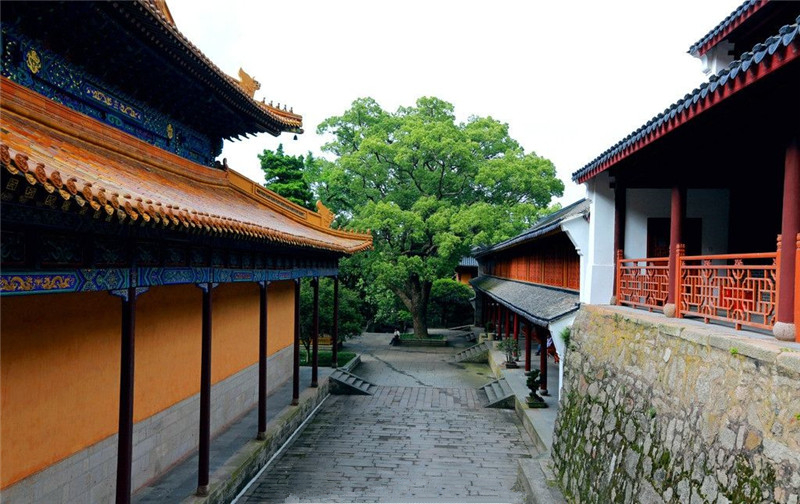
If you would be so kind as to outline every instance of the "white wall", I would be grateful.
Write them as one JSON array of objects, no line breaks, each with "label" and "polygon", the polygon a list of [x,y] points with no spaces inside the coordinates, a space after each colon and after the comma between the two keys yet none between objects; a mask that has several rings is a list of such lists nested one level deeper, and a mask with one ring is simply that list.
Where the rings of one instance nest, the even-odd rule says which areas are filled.
[{"label": "white wall", "polygon": [[557,320],[549,324],[548,327],[558,354],[560,358],[559,365],[559,374],[558,393],[560,399],[561,390],[563,382],[563,378],[566,350],[566,346],[564,341],[561,336],[563,329],[567,327],[571,327],[575,319],[577,312],[573,312],[573,313],[563,318]]},{"label": "white wall", "polygon": [[572,243],[580,259],[579,284],[579,291],[583,293],[586,287],[585,283],[588,260],[589,234],[589,223],[585,217],[581,216],[576,216],[562,222],[561,228],[566,234]]},{"label": "white wall", "polygon": [[626,189],[625,235],[623,249],[626,258],[644,258],[647,254],[647,218],[670,218],[670,211],[671,189]]},{"label": "white wall", "polygon": [[[626,200],[625,237],[623,248],[626,258],[644,258],[647,253],[647,218],[670,218],[671,189],[626,189]],[[702,218],[702,231],[701,254],[719,254],[727,252],[729,213],[729,191],[725,189],[687,189],[686,218]]]},{"label": "white wall", "polygon": [[701,255],[728,253],[728,242],[730,195],[728,189],[688,189],[687,194],[687,218],[702,218],[702,232]]},{"label": "white wall", "polygon": [[589,239],[585,282],[581,289],[580,297],[581,303],[600,304],[609,304],[613,290],[614,262],[613,242],[614,238],[614,191],[609,186],[609,176],[607,172],[603,172],[587,182],[587,197],[590,201]]}]

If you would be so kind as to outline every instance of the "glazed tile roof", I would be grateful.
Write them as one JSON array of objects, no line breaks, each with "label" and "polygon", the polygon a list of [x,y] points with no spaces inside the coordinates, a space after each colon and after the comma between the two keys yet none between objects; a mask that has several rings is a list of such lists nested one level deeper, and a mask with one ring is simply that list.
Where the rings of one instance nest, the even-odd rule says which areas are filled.
[{"label": "glazed tile roof", "polygon": [[700,56],[726,37],[752,15],[762,7],[767,4],[769,0],[747,0],[732,12],[714,28],[689,48],[688,52],[694,56]]},{"label": "glazed tile roof", "polygon": [[239,101],[249,102],[251,112],[257,111],[281,125],[283,130],[302,133],[302,116],[258,101],[249,96],[236,79],[227,74],[220,69],[178,30],[166,5],[163,0],[138,0],[134,2],[121,2],[119,8],[127,8],[126,4],[136,4],[160,24],[166,32],[170,34],[177,45],[183,48],[192,60],[197,60],[211,72],[227,84],[223,88],[225,92],[235,95]]},{"label": "glazed tile roof", "polygon": [[573,173],[572,180],[578,183],[582,183],[600,173],[629,155],[654,141],[722,100],[783,67],[800,59],[800,37],[798,33],[800,21],[799,15],[795,23],[781,27],[778,34],[770,37],[763,43],[756,44],[751,51],[746,52],[724,69],[712,76],[705,82],[610,148],[585,166]]},{"label": "glazed tile roof", "polygon": [[589,211],[589,201],[585,199],[581,199],[539,220],[531,228],[516,236],[504,241],[478,251],[475,255],[479,257],[506,249],[542,236],[560,228],[561,223],[568,219],[578,215],[586,215]]},{"label": "glazed tile roof", "polygon": [[39,187],[65,201],[76,202],[75,209],[88,205],[96,212],[125,221],[138,221],[145,225],[182,229],[238,239],[250,239],[348,253],[370,248],[371,235],[328,229],[329,218],[297,206],[233,171],[204,167],[145,143],[133,137],[60,105],[2,77],[2,119],[0,123],[0,166],[13,176],[24,177],[31,186]]},{"label": "glazed tile roof", "polygon": [[458,265],[460,267],[478,267],[478,263],[476,259],[472,257],[463,257],[460,261]]},{"label": "glazed tile roof", "polygon": [[484,275],[470,281],[471,285],[477,290],[486,294],[501,304],[541,325],[545,325],[573,312],[579,309],[579,294],[574,291],[568,291],[562,289]]}]

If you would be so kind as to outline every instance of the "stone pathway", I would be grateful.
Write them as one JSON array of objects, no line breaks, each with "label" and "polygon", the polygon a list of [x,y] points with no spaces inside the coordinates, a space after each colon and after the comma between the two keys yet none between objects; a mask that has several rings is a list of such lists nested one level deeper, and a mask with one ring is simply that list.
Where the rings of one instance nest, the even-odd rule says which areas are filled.
[{"label": "stone pathway", "polygon": [[[331,396],[293,444],[249,489],[239,502],[488,502],[523,502],[522,494],[514,490],[518,469],[517,460],[536,455],[513,410],[483,409],[486,399],[472,386],[472,381],[487,382],[491,374],[487,366],[482,366],[485,376],[477,375],[478,370],[454,367],[447,358],[455,352],[454,348],[428,349],[387,347],[390,335],[365,335],[356,344],[364,354],[364,367],[371,381],[381,385],[374,396]],[[465,377],[458,383],[459,374]]]}]

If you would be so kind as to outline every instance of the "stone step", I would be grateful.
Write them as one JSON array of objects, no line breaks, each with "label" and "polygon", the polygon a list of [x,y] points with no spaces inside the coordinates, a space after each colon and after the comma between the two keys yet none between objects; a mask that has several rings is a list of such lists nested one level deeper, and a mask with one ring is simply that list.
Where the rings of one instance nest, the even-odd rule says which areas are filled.
[{"label": "stone step", "polygon": [[485,354],[486,358],[485,359],[488,363],[488,356],[489,348],[488,343],[485,342],[469,347],[455,354],[454,359],[457,362],[463,362],[468,361],[475,362],[482,361],[481,354]]},{"label": "stone step", "polygon": [[333,386],[331,388],[333,394],[360,395],[372,395],[377,388],[376,385],[361,378],[354,374],[339,368],[331,373],[330,378]]},{"label": "stone step", "polygon": [[506,380],[501,378],[490,382],[480,388],[487,396],[488,402],[485,407],[498,408],[514,408],[514,394]]}]

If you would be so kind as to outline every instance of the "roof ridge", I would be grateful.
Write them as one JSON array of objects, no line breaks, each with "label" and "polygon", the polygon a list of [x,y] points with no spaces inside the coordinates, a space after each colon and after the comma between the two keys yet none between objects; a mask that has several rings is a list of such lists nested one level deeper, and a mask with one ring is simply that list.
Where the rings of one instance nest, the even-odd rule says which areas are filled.
[{"label": "roof ridge", "polygon": [[691,46],[687,52],[695,56],[699,56],[706,52],[711,47],[703,48],[716,38],[720,38],[732,31],[762,7],[767,4],[770,0],[746,0],[740,6],[735,9],[705,35]]}]

